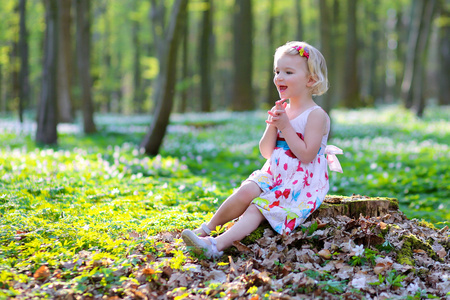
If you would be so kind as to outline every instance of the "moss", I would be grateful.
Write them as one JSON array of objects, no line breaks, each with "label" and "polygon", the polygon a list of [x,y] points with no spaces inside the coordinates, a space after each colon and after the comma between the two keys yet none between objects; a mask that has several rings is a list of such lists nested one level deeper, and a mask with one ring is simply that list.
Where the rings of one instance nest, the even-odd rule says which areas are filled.
[{"label": "moss", "polygon": [[402,264],[406,264],[414,266],[413,250],[420,249],[426,251],[431,258],[435,260],[440,260],[439,258],[433,250],[430,244],[419,239],[415,235],[407,235],[402,238],[404,241],[403,245],[399,252],[397,257],[397,261]]},{"label": "moss", "polygon": [[392,210],[398,210],[399,208],[399,203],[398,199],[394,198],[385,198],[390,201],[390,206],[388,207]]},{"label": "moss", "polygon": [[434,230],[438,230],[437,229],[433,224],[426,221],[422,219],[421,221],[418,221],[418,225],[423,226],[421,227],[426,227]]},{"label": "moss", "polygon": [[263,237],[265,229],[268,228],[270,228],[270,225],[266,222],[265,222],[261,225],[260,225],[257,229],[247,236],[241,241],[244,245],[248,245],[254,243],[254,242],[262,237]]},{"label": "moss", "polygon": [[426,268],[419,268],[417,269],[416,270],[416,274],[421,278],[426,278],[426,277],[430,272],[430,270]]}]

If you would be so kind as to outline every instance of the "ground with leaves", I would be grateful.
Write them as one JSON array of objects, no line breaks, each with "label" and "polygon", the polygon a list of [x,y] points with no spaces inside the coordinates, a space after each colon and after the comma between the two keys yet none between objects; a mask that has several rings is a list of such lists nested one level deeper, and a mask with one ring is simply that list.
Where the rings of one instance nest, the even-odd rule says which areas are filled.
[{"label": "ground with leaves", "polygon": [[280,298],[284,297],[365,298],[445,297],[448,290],[448,272],[449,232],[446,228],[450,213],[449,199],[450,174],[448,170],[450,135],[449,109],[443,108],[428,111],[423,120],[415,119],[410,113],[395,107],[354,111],[336,110],[333,114],[333,143],[346,152],[340,159],[345,174],[330,175],[332,194],[350,195],[356,192],[363,195],[398,198],[401,210],[410,218],[424,219],[430,223],[406,219],[403,215],[395,213],[381,219],[362,218],[351,220],[345,217],[314,220],[289,237],[276,235],[270,230],[259,232],[226,253],[222,260],[213,262],[191,255],[178,237],[182,229],[197,227],[208,218],[241,181],[263,164],[257,145],[264,128],[265,113],[259,112],[174,115],[161,154],[150,159],[136,149],[147,127],[148,117],[119,118],[99,116],[96,120],[100,133],[85,137],[81,132],[81,123],[59,125],[59,147],[37,148],[33,141],[35,126],[32,121],[21,125],[7,117],[0,119],[0,292],[0,298],[32,299],[171,298]]},{"label": "ground with leaves", "polygon": [[[94,251],[81,251],[73,261],[63,263],[60,268],[51,270],[44,265],[33,274],[34,280],[23,283],[13,283],[14,288],[26,291],[39,290],[42,294],[54,298],[69,299],[78,298],[62,279],[71,268],[87,272],[84,298],[98,298],[102,296],[101,289],[110,295],[105,299],[205,299],[214,298],[237,299],[397,299],[450,298],[450,231],[448,227],[438,230],[429,224],[408,219],[399,211],[380,217],[352,219],[344,216],[305,223],[301,229],[288,236],[278,235],[269,228],[265,229],[262,237],[246,245],[237,242],[220,260],[212,261],[194,256],[187,252],[181,241],[179,232],[165,232],[146,238],[157,245],[159,256],[137,248],[128,256],[130,264],[113,269],[114,261],[108,258],[99,258]],[[103,282],[114,276],[125,278],[121,283],[112,284],[106,292]]]}]

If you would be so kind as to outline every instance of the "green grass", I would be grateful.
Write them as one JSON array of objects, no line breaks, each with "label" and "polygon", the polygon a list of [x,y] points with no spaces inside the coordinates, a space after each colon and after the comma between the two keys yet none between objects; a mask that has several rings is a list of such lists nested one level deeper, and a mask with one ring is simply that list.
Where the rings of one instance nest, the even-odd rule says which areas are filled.
[{"label": "green grass", "polygon": [[[98,124],[101,132],[92,136],[83,136],[76,125],[60,127],[59,146],[51,148],[39,148],[34,145],[31,126],[24,126],[21,131],[11,125],[11,119],[4,118],[0,131],[1,146],[0,151],[0,298],[15,295],[11,282],[27,281],[41,265],[62,270],[61,281],[78,294],[84,293],[81,283],[96,276],[102,277],[104,290],[127,278],[110,271],[136,265],[130,257],[136,250],[164,257],[165,252],[152,236],[164,231],[179,231],[185,228],[194,228],[210,217],[223,200],[254,170],[260,167],[264,161],[258,152],[258,142],[265,126],[265,112],[247,113],[227,113],[174,115],[160,155],[152,158],[145,156],[136,148],[146,131],[144,118],[121,118],[120,124],[111,116],[98,117]],[[448,162],[450,158],[450,108],[435,108],[428,110],[424,119],[418,119],[398,106],[356,111],[335,110],[332,115],[333,129],[330,143],[342,148],[345,154],[339,157],[345,173],[331,175],[331,193],[345,195],[357,194],[399,198],[401,210],[409,217],[424,219],[442,228],[450,218],[450,170]],[[81,266],[67,267],[67,262],[80,261],[84,249],[98,256],[91,261],[110,259],[115,262],[107,267],[85,268]]]}]

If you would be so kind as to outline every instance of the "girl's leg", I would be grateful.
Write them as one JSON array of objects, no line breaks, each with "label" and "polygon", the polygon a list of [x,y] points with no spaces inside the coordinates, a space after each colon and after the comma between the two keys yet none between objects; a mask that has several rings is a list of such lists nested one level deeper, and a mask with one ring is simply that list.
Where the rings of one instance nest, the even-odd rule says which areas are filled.
[{"label": "girl's leg", "polygon": [[247,209],[244,214],[235,225],[234,225],[228,230],[222,234],[215,238],[217,243],[218,252],[229,247],[233,244],[234,241],[240,241],[249,234],[256,230],[260,224],[265,218],[256,206],[252,203]]},{"label": "girl's leg", "polygon": [[[262,192],[258,185],[254,182],[250,181],[245,181],[238,190],[225,200],[211,219],[208,224],[206,224],[209,229],[214,230],[217,226],[221,226],[230,221],[241,216],[246,210],[249,206],[252,200],[259,196]],[[203,229],[199,228],[193,232],[202,236],[207,236]]]}]

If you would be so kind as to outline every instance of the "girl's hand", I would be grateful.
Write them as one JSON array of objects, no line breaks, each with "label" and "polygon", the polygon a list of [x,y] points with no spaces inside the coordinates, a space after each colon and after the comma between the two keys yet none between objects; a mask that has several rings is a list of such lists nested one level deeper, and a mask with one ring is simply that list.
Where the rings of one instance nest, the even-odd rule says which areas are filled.
[{"label": "girl's hand", "polygon": [[269,111],[268,112],[269,115],[267,121],[266,119],[266,123],[270,125],[275,126],[280,130],[284,129],[289,123],[289,119],[286,113],[285,109],[287,106],[286,99],[282,99],[277,101],[276,100],[275,106]]}]

